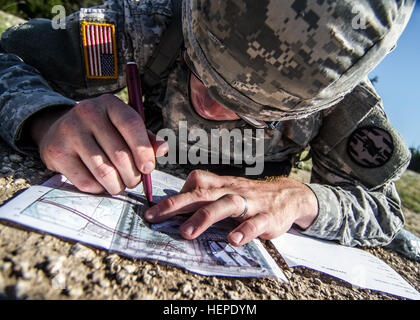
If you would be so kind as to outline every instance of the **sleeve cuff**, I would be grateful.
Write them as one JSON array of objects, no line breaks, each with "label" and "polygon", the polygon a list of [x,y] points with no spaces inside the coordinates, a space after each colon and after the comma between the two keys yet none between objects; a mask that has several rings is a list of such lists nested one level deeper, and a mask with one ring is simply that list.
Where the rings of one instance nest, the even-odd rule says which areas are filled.
[{"label": "sleeve cuff", "polygon": [[[20,94],[20,98],[15,97],[14,100],[12,96],[5,104],[1,111],[0,117],[3,122],[1,128],[1,134],[4,140],[16,150],[25,154],[33,154],[37,149],[33,144],[28,141],[32,140],[22,135],[24,126],[27,120],[36,113],[46,108],[50,108],[73,107],[76,103],[75,101],[65,97],[53,91],[41,90],[40,91],[30,92],[21,92],[15,94]],[[17,100],[19,103],[15,104]]]},{"label": "sleeve cuff", "polygon": [[336,239],[341,227],[343,218],[342,215],[339,201],[333,191],[327,187],[317,184],[306,184],[314,193],[318,201],[318,214],[311,226],[304,230],[302,229],[298,229],[299,232],[303,234],[319,238],[331,240]]}]

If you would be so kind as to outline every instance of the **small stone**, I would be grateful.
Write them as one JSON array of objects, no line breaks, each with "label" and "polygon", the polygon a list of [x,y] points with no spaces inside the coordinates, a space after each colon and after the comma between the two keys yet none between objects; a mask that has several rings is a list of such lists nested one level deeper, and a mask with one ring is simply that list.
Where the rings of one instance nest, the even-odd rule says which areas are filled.
[{"label": "small stone", "polygon": [[107,264],[107,265],[111,265],[119,260],[119,256],[116,254],[111,254],[107,256],[104,259]]},{"label": "small stone", "polygon": [[321,286],[322,284],[321,280],[317,278],[313,279],[314,284],[318,286]]},{"label": "small stone", "polygon": [[11,161],[17,163],[19,163],[23,161],[23,160],[22,156],[21,156],[17,154],[13,154],[9,155],[10,162]]},{"label": "small stone", "polygon": [[18,185],[26,184],[26,180],[22,178],[18,178],[20,179],[17,179],[13,182]]},{"label": "small stone", "polygon": [[102,279],[99,280],[98,284],[103,288],[109,288],[111,284],[109,280],[107,279],[102,278]]},{"label": "small stone", "polygon": [[90,249],[83,245],[79,243],[77,243],[71,248],[70,253],[70,254],[75,256],[78,258],[88,262],[92,261],[95,258],[96,254]]},{"label": "small stone", "polygon": [[119,271],[116,275],[116,279],[119,284],[122,284],[128,281],[129,280],[128,273],[126,270],[123,269]]},{"label": "small stone", "polygon": [[153,277],[149,274],[148,273],[144,273],[142,276],[142,282],[146,284],[147,285],[148,285]]},{"label": "small stone", "polygon": [[94,272],[96,271],[93,272],[88,275],[88,279],[92,279],[90,280],[94,283],[99,283],[103,276],[103,273],[101,272]]},{"label": "small stone", "polygon": [[152,271],[151,269],[148,273],[153,277],[154,277],[158,274],[157,273],[156,271],[152,269]]},{"label": "small stone", "polygon": [[26,261],[22,262],[21,262],[16,266],[16,270],[19,271],[23,279],[29,280],[34,278],[36,275],[36,273],[34,269],[31,269],[29,263]]},{"label": "small stone", "polygon": [[48,261],[47,270],[51,275],[55,275],[59,273],[62,270],[64,262],[66,261],[66,257],[62,255],[63,256],[52,256],[48,257]]},{"label": "small stone", "polygon": [[1,173],[6,174],[10,174],[14,173],[14,171],[11,167],[7,166],[3,166],[0,170]]},{"label": "small stone", "polygon": [[16,298],[21,299],[25,298],[27,295],[27,293],[30,289],[30,282],[28,281],[18,280],[14,287],[14,291]]},{"label": "small stone", "polygon": [[66,289],[66,278],[64,274],[63,273],[59,273],[51,280],[51,284],[52,288],[57,289],[63,290]]},{"label": "small stone", "polygon": [[84,291],[83,293],[83,288],[79,286],[75,286],[77,287],[73,287],[68,290],[68,292],[69,296],[74,298],[78,298],[83,295]]},{"label": "small stone", "polygon": [[25,167],[30,168],[34,167],[35,166],[35,162],[31,160],[26,161],[24,163]]},{"label": "small stone", "polygon": [[235,280],[233,283],[233,289],[240,294],[244,292],[245,291],[245,287],[242,282],[238,281],[239,280]]},{"label": "small stone", "polygon": [[5,261],[7,262],[3,262],[1,266],[2,273],[6,275],[9,275],[10,271],[11,272],[13,268],[13,263],[9,261]]},{"label": "small stone", "polygon": [[102,263],[98,257],[96,257],[92,260],[91,264],[94,269],[100,269],[100,268],[102,264]]},{"label": "small stone", "polygon": [[124,265],[123,268],[124,269],[130,274],[134,273],[136,270],[136,266],[132,264],[126,264],[128,265]]},{"label": "small stone", "polygon": [[229,299],[236,300],[240,299],[239,294],[237,292],[233,291],[227,291],[226,294]]},{"label": "small stone", "polygon": [[190,298],[194,295],[191,285],[189,282],[182,284],[181,289],[180,287],[183,296]]}]

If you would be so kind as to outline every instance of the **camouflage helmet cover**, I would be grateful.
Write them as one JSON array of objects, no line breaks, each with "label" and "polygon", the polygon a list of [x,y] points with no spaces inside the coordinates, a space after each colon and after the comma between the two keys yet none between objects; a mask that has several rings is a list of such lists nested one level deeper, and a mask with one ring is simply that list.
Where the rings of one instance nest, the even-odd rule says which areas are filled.
[{"label": "camouflage helmet cover", "polygon": [[416,0],[356,0],[326,1],[287,0],[183,0],[183,32],[187,51],[209,93],[219,102],[239,114],[262,120],[285,120],[301,118],[336,104],[362,80],[392,50],[408,21]]}]

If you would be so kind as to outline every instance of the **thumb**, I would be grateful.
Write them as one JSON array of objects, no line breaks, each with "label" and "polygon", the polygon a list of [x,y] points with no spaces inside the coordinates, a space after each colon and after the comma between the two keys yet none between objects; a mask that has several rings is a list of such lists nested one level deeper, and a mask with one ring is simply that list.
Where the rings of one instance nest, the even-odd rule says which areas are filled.
[{"label": "thumb", "polygon": [[147,130],[148,135],[150,142],[153,147],[155,154],[156,157],[160,157],[163,156],[168,153],[169,149],[169,144],[162,138],[156,135],[152,132],[149,130]]}]

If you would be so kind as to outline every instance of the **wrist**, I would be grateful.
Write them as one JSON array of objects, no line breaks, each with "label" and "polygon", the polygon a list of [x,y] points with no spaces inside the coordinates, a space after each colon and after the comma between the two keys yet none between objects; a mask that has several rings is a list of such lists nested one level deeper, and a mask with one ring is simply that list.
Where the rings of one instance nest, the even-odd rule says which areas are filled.
[{"label": "wrist", "polygon": [[64,107],[54,109],[50,108],[43,109],[35,114],[28,120],[27,129],[27,133],[34,143],[38,146],[49,129],[55,122],[72,108],[69,106],[62,106]]},{"label": "wrist", "polygon": [[300,228],[304,230],[310,227],[318,216],[318,200],[315,194],[309,187],[302,183],[302,195],[299,200],[299,205],[298,216],[294,223]]}]

